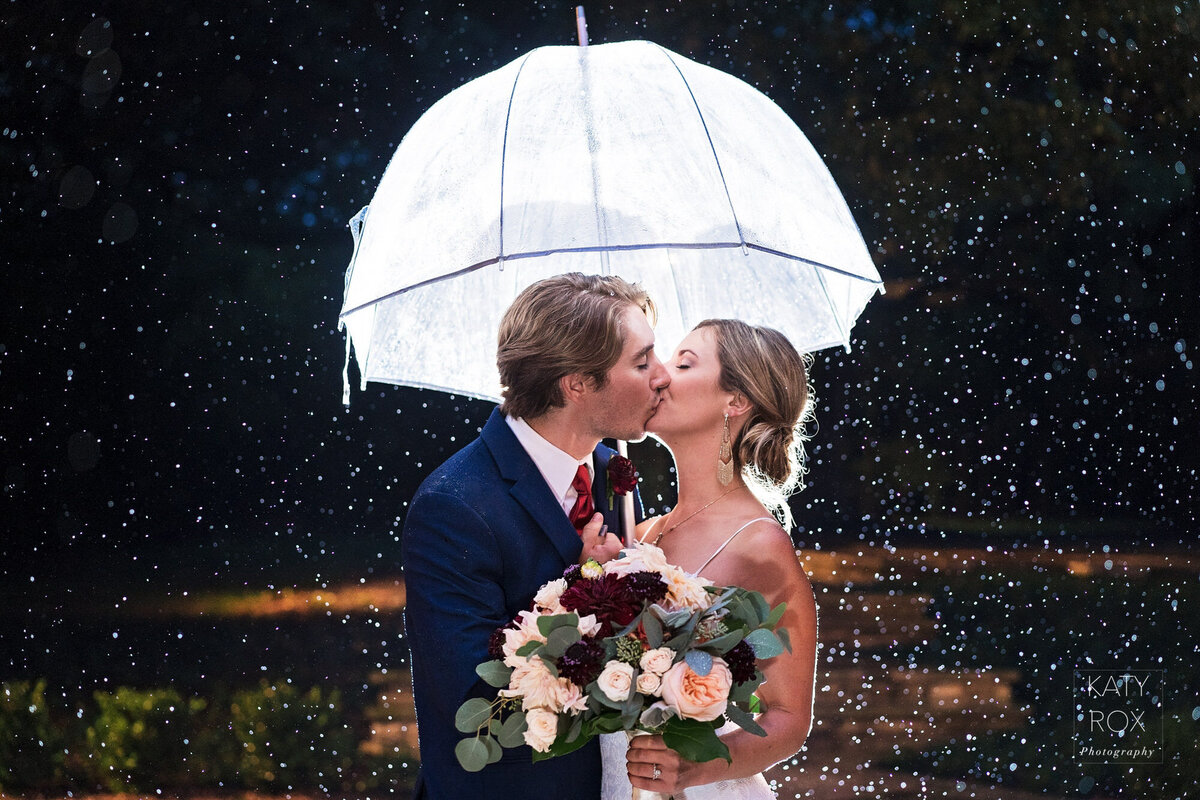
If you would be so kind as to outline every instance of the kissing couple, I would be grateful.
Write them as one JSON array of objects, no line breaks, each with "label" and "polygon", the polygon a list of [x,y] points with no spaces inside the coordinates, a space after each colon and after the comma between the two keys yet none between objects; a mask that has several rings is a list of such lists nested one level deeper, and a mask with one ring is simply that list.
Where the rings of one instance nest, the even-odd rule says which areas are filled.
[{"label": "kissing couple", "polygon": [[[805,360],[779,332],[733,320],[706,320],[689,333],[664,365],[655,352],[653,301],[642,288],[619,278],[574,273],[550,278],[527,287],[506,311],[499,329],[497,360],[504,398],[475,439],[426,478],[411,502],[402,534],[407,595],[406,634],[409,642],[421,761],[414,797],[432,800],[479,800],[484,797],[613,800],[632,797],[636,790],[681,798],[773,798],[762,771],[798,752],[812,727],[817,621],[813,592],[787,531],[792,522],[786,499],[800,481],[804,422],[811,406]],[[780,625],[789,631],[793,648],[765,663],[756,720],[766,737],[729,725],[719,731],[732,760],[685,761],[658,736],[605,734],[572,753],[534,763],[530,747],[514,748],[478,772],[465,771],[456,760],[455,710],[468,698],[496,696],[474,669],[487,660],[492,634],[529,607],[540,586],[590,558],[602,563],[636,540],[657,545],[671,564],[718,584],[760,592],[771,606],[787,603]],[[663,516],[643,519],[635,496],[637,525],[627,531],[608,487],[624,492],[627,467],[601,439],[641,440],[650,432],[669,448],[675,462],[679,502]]]}]

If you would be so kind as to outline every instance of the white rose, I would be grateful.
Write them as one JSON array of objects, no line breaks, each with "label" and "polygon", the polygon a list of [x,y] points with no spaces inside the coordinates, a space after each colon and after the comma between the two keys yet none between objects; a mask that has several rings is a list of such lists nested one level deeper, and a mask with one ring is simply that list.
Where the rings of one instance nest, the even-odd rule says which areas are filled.
[{"label": "white rose", "polygon": [[634,669],[630,664],[614,660],[608,662],[597,680],[598,686],[606,697],[615,702],[623,702],[630,697],[634,681]]},{"label": "white rose", "polygon": [[642,655],[639,664],[642,670],[661,676],[671,667],[675,659],[675,651],[666,647],[660,647],[646,652]]},{"label": "white rose", "polygon": [[537,752],[547,752],[557,736],[558,726],[558,718],[556,714],[548,710],[540,708],[535,708],[526,712],[527,729],[524,734],[525,743]]},{"label": "white rose", "polygon": [[636,688],[639,693],[646,695],[661,696],[661,677],[651,672],[644,672],[638,675],[636,683]]},{"label": "white rose", "polygon": [[561,596],[567,587],[566,579],[561,578],[547,582],[534,597],[534,603],[547,612],[554,615],[566,613],[560,602]]}]

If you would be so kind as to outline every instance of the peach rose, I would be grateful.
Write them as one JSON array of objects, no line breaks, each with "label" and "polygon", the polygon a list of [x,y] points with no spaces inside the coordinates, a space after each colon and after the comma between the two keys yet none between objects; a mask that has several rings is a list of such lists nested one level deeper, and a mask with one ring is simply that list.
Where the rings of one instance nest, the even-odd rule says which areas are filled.
[{"label": "peach rose", "polygon": [[629,698],[634,684],[634,668],[630,665],[620,661],[612,660],[607,663],[597,680],[598,686],[607,698],[615,702],[623,702]]},{"label": "peach rose", "polygon": [[719,657],[713,659],[712,667],[707,676],[699,676],[683,661],[676,664],[663,676],[661,694],[663,701],[676,710],[680,717],[702,721],[712,721],[725,712],[732,683],[732,675],[725,661]]},{"label": "peach rose", "polygon": [[660,676],[651,672],[643,672],[637,676],[636,684],[636,688],[638,692],[645,695],[660,696],[662,680]]},{"label": "peach rose", "polygon": [[670,669],[675,659],[675,651],[666,647],[661,647],[646,651],[641,657],[639,664],[642,670],[660,676]]},{"label": "peach rose", "polygon": [[547,752],[557,736],[558,726],[558,718],[556,714],[548,710],[540,708],[535,708],[527,711],[526,716],[527,729],[524,734],[525,743],[537,752]]}]

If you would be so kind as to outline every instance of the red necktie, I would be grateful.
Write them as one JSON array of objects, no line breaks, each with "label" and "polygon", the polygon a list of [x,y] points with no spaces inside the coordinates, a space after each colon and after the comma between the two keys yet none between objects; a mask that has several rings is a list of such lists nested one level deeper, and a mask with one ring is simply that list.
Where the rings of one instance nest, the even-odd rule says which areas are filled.
[{"label": "red necktie", "polygon": [[580,464],[571,485],[579,493],[568,517],[577,531],[581,532],[587,523],[595,513],[594,503],[591,494],[590,474],[586,465]]}]

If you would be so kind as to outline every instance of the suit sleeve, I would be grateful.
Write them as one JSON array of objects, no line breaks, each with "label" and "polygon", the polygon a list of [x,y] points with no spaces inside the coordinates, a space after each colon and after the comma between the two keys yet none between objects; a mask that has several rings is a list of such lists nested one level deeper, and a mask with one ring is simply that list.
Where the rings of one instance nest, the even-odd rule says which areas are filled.
[{"label": "suit sleeve", "polygon": [[415,498],[404,527],[404,554],[407,598],[406,627],[412,656],[414,685],[421,714],[434,716],[433,720],[420,719],[419,725],[431,724],[453,730],[454,716],[460,704],[470,696],[491,696],[495,692],[476,675],[475,667],[487,659],[487,644],[494,629],[511,621],[505,617],[506,604],[501,580],[502,564],[494,533],[478,513],[455,496],[424,492]]}]

